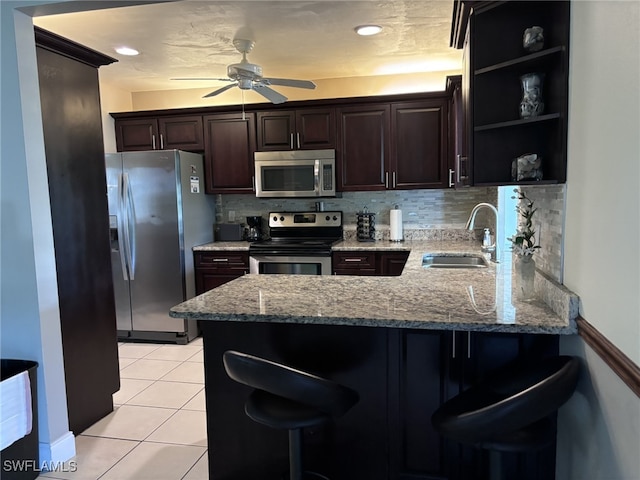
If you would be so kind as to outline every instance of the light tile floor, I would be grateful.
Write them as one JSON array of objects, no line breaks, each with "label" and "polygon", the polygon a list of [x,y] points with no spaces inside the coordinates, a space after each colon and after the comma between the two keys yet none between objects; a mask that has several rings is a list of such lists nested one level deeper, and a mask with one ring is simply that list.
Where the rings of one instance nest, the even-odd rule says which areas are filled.
[{"label": "light tile floor", "polygon": [[208,480],[208,472],[202,339],[198,338],[187,345],[172,345],[125,343],[119,344],[121,388],[114,396],[114,411],[76,437],[76,456],[72,459],[77,468],[73,472],[70,463],[54,472],[42,473],[38,479],[99,480]]}]

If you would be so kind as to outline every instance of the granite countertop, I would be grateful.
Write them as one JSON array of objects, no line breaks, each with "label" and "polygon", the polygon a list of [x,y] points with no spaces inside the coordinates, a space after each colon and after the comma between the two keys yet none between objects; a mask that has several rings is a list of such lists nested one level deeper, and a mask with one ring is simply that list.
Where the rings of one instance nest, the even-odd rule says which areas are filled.
[{"label": "granite countertop", "polygon": [[[170,317],[204,320],[325,324],[448,330],[491,331],[523,333],[573,334],[577,332],[575,322],[579,297],[540,273],[536,273],[536,291],[540,299],[522,303],[514,298],[510,254],[504,255],[501,263],[478,269],[423,269],[422,260],[423,253],[464,254],[481,254],[478,242],[465,241],[440,241],[418,240],[395,243],[384,241],[364,243],[348,239],[334,246],[334,250],[409,250],[410,254],[401,277],[365,276],[246,275],[171,308]],[[221,249],[223,243],[232,244],[241,242],[217,242],[193,249]]]},{"label": "granite countertop", "polygon": [[217,241],[201,245],[195,246],[191,249],[194,251],[248,251],[251,242],[245,241]]}]

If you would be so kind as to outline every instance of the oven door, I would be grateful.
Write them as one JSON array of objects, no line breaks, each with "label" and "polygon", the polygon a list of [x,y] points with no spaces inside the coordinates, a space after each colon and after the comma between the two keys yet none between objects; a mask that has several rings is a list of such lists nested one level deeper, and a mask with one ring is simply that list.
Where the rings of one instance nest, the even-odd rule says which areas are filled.
[{"label": "oven door", "polygon": [[299,256],[277,255],[251,255],[249,260],[250,274],[292,274],[315,275],[331,275],[331,256]]}]

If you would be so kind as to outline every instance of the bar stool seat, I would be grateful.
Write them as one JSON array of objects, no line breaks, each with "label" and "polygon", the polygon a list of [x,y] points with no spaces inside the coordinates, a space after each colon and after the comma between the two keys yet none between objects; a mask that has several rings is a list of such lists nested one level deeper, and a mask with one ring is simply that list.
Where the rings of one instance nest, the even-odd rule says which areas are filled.
[{"label": "bar stool seat", "polygon": [[[245,403],[245,412],[252,420],[275,429],[284,429],[289,431],[289,480],[299,480],[303,478],[302,459],[302,429],[321,424],[342,416],[359,401],[359,396],[354,390],[327,379],[262,358],[240,352],[230,350],[223,353],[223,360],[226,371],[230,378],[254,389]],[[313,472],[304,472],[320,478],[327,478]]]},{"label": "bar stool seat", "polygon": [[[579,363],[576,358],[568,356],[559,356],[545,359],[527,368],[509,370],[465,391],[441,405],[432,416],[432,425],[443,436],[461,443],[496,452],[521,452],[538,450],[551,444],[555,440],[556,426],[552,416],[573,394],[578,380]],[[491,479],[501,479],[499,455],[492,455]]]}]

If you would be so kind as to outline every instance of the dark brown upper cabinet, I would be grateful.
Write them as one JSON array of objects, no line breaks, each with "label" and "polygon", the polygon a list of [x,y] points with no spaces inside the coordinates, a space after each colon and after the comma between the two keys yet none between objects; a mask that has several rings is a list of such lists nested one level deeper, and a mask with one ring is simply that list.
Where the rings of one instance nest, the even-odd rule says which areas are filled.
[{"label": "dark brown upper cabinet", "polygon": [[204,149],[202,116],[198,115],[191,116],[132,118],[116,118],[115,122],[116,134],[116,145],[118,151],[133,151],[177,149],[201,153]]},{"label": "dark brown upper cabinet", "polygon": [[[570,1],[543,2],[529,1],[507,2],[475,2],[457,1],[454,10],[454,25],[452,33],[452,45],[464,48],[465,72],[462,89],[463,101],[469,121],[468,127],[468,148],[469,174],[473,185],[538,184],[566,182],[568,102],[568,80]],[[536,116],[522,119],[519,112],[522,93],[520,77],[528,73],[543,74],[542,95],[545,110]],[[541,181],[527,181],[517,182],[512,180],[512,163],[515,158],[532,152],[542,158],[543,177]],[[542,49],[531,53],[523,48],[523,36],[526,29],[538,25],[544,29],[544,43]]]},{"label": "dark brown upper cabinet", "polygon": [[254,176],[254,155],[256,147],[255,132],[255,113],[240,114],[236,113],[207,115],[203,117],[205,130],[205,193],[251,193],[255,191]]},{"label": "dark brown upper cabinet", "polygon": [[417,102],[403,103],[395,103],[391,105],[391,155],[387,164],[387,171],[390,178],[386,183],[388,189],[446,188],[448,164],[447,160],[448,146],[448,103],[446,98],[441,97]]},{"label": "dark brown upper cabinet", "polygon": [[390,134],[390,104],[365,104],[356,106],[338,108],[338,134],[337,167],[336,181],[338,191],[358,191],[385,190],[389,184],[389,174],[385,167],[390,154],[389,138]]},{"label": "dark brown upper cabinet", "polygon": [[447,178],[448,128],[448,99],[442,95],[419,101],[351,106],[338,109],[338,190],[349,191],[430,188],[445,188]]},{"label": "dark brown upper cabinet", "polygon": [[306,149],[328,149],[335,148],[336,144],[335,137],[335,108],[306,108],[298,110],[270,111],[257,112],[257,135],[259,151],[276,151]]}]

